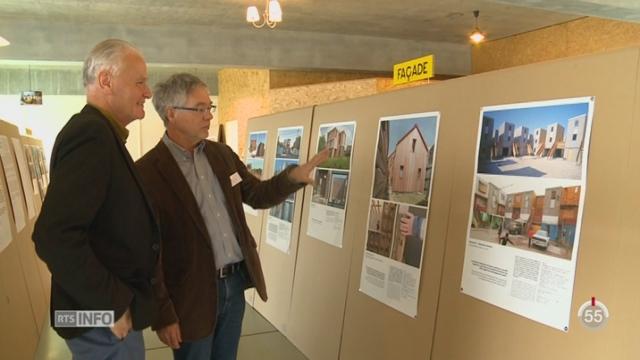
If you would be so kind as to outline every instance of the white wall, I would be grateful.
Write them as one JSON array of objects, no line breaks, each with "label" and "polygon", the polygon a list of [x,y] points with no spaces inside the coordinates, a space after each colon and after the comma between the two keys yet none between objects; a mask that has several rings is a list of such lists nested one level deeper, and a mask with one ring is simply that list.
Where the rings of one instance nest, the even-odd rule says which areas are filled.
[{"label": "white wall", "polygon": [[[20,95],[0,95],[0,119],[12,123],[19,127],[21,134],[26,134],[25,128],[30,128],[34,137],[42,139],[47,161],[51,159],[51,152],[56,136],[72,115],[80,111],[86,103],[86,98],[82,95],[48,95],[44,94],[42,105],[20,105]],[[145,103],[145,118],[141,121],[135,121],[127,126],[130,132],[127,142],[127,147],[133,159],[136,160],[153,147],[160,139],[164,132],[164,126],[159,116],[156,112],[150,100]],[[217,135],[217,112],[211,124],[210,136]],[[212,102],[217,105],[217,96],[211,96]]]}]

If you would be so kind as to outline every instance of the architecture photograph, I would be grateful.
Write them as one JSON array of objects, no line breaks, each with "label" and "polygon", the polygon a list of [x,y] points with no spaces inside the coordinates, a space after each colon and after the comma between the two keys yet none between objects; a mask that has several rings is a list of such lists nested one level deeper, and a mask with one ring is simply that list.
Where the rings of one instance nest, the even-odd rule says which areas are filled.
[{"label": "architecture photograph", "polygon": [[526,106],[514,105],[502,107],[483,108],[480,145],[478,156],[478,173],[502,175],[572,179],[581,179],[581,169],[585,137],[589,115],[589,101],[581,101],[547,106],[543,103],[533,103]]},{"label": "architecture photograph", "polygon": [[322,168],[343,169],[348,170],[350,166],[351,153],[354,139],[355,124],[351,123],[349,124],[332,124],[320,126],[320,134],[318,142],[318,151],[327,148],[329,149],[329,159],[318,166]]},{"label": "architecture photograph", "polygon": [[300,145],[302,134],[302,128],[289,128],[287,129],[281,129],[278,131],[277,144],[276,158],[281,158],[298,159],[300,155]]},{"label": "architecture photograph", "polygon": [[251,133],[249,137],[249,155],[252,157],[257,157],[261,158],[264,157],[266,140],[267,134],[266,132],[257,132],[255,133]]},{"label": "architecture photograph", "polygon": [[[478,175],[475,188],[472,219],[469,234],[470,238],[480,240],[499,243],[506,238],[510,241],[507,245],[552,256],[570,260],[572,255],[578,217],[581,186],[571,186],[571,182],[562,181],[542,182],[533,179],[502,176]],[[534,239],[538,232],[548,238],[544,245],[537,245]],[[503,208],[499,207],[499,199],[506,199]]]},{"label": "architecture photograph", "polygon": [[398,205],[388,202],[372,199],[369,212],[369,222],[367,234],[366,250],[376,253],[385,257],[389,257],[391,253],[391,247],[393,239],[395,222]]},{"label": "architecture photograph", "polygon": [[[385,199],[427,207],[427,200],[429,196],[437,122],[437,117],[391,120],[385,121],[387,126],[381,126],[380,130],[388,128],[388,135],[380,133],[377,156],[382,156],[386,153],[386,159],[376,159],[376,164],[381,163],[386,164],[386,168],[381,171],[376,171],[374,185],[374,196],[381,196]],[[381,190],[383,186],[387,191]],[[386,135],[386,139],[381,138]]]}]

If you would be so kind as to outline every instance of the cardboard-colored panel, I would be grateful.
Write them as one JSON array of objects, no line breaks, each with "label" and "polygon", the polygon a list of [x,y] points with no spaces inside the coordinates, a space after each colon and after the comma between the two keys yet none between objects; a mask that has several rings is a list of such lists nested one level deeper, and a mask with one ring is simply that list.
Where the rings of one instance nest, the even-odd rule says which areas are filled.
[{"label": "cardboard-colored panel", "polygon": [[[30,237],[33,232],[33,227],[38,216],[30,221],[24,234],[20,238],[21,252],[25,254],[25,261],[29,266],[24,266],[26,274],[28,268],[30,272],[35,273],[25,277],[33,279],[27,283],[35,283],[37,281],[40,285],[42,293],[38,294],[40,290],[36,289],[32,302],[42,304],[42,309],[38,310],[34,310],[36,321],[40,332],[42,332],[45,320],[49,313],[50,283],[50,274],[45,264],[40,260],[35,251],[35,245]],[[30,145],[42,148],[42,141],[33,137],[25,136],[21,136],[21,142],[23,145]],[[34,193],[34,202],[36,210],[36,216],[39,215],[42,205],[41,196]]]},{"label": "cardboard-colored panel", "polygon": [[[22,272],[23,281],[27,288],[34,319],[37,327],[38,335],[45,325],[45,318],[48,314],[48,295],[49,289],[44,287],[46,284],[42,277],[40,261],[35,252],[35,246],[31,238],[33,228],[41,207],[41,200],[39,195],[33,194],[33,199],[36,212],[36,216],[32,219],[26,218],[26,228],[17,234],[16,243],[19,255]],[[19,135],[17,129],[13,129],[15,130],[5,134],[11,138],[16,138],[20,140],[21,144],[21,151],[24,151],[23,145],[26,143],[33,144],[42,148],[42,141]],[[27,174],[30,181],[32,175]],[[26,197],[24,189],[22,194]],[[33,185],[29,182],[29,186]]]},{"label": "cardboard-colored panel", "polygon": [[[35,245],[31,238],[32,230],[28,232],[28,242],[33,250],[33,255],[35,259],[37,268],[44,293],[44,302],[46,305],[46,312],[45,316],[48,316],[48,306],[50,299],[51,275],[45,263],[39,258],[35,252]],[[23,144],[40,147],[43,150],[43,144],[42,140],[27,136],[22,136],[21,140]],[[42,205],[42,201],[40,195],[34,195],[34,201],[36,208],[36,215],[40,213]],[[35,224],[36,217],[31,225]]]},{"label": "cardboard-colored panel", "polygon": [[[265,126],[269,126],[259,118],[254,119],[250,119],[247,125],[247,136],[252,132],[267,131],[267,141],[265,149],[264,165],[263,174],[264,174],[263,179],[267,177],[266,169],[272,169],[274,158],[265,156],[270,153],[268,152],[270,147],[276,148],[276,143],[269,143],[269,132]],[[260,249],[262,245],[261,239],[264,223],[268,214],[268,210],[257,210],[257,214],[245,212],[245,216],[250,230],[254,238],[258,244],[258,253],[260,253]],[[245,296],[246,302],[253,306],[256,296],[254,288],[245,291]],[[243,159],[243,162],[248,155],[245,148]],[[272,131],[277,131],[277,129],[272,129]]]},{"label": "cardboard-colored panel", "polygon": [[[442,115],[438,138],[427,233],[418,297],[418,316],[414,318],[405,315],[359,291],[361,273],[366,237],[368,205],[370,201],[376,141],[380,117],[435,111],[442,111],[441,105],[445,95],[446,82],[443,83],[391,92],[361,99],[319,107],[316,118],[324,120],[331,117],[352,118],[357,120],[356,143],[353,156],[352,185],[350,189],[346,224],[345,250],[352,249],[338,257],[318,257],[307,274],[318,274],[313,286],[318,286],[314,293],[321,297],[317,299],[309,297],[304,305],[310,308],[318,307],[329,295],[338,297],[330,311],[345,314],[339,359],[425,359],[431,347],[431,341],[436,317],[437,303],[449,207],[449,198],[452,180],[453,160],[457,145],[455,139],[458,128],[450,121],[451,125],[445,126],[446,119]],[[339,331],[338,319],[323,312],[314,311],[312,320],[307,320],[309,325],[316,322],[323,331]],[[320,355],[323,351],[319,346],[311,344],[314,332],[309,332],[304,342]],[[325,344],[333,349],[336,345],[336,338],[331,336],[331,344]],[[346,286],[346,304],[338,303],[343,300]],[[312,358],[324,358],[313,353]]]},{"label": "cardboard-colored panel", "polygon": [[[607,273],[611,278],[616,280],[611,296],[601,298],[611,311],[614,303],[610,303],[609,299],[615,301],[614,313],[611,322],[615,321],[615,326],[617,341],[615,348],[616,357],[620,359],[635,359],[640,358],[640,342],[635,334],[640,316],[640,309],[638,305],[638,288],[634,286],[637,282],[637,261],[640,250],[640,243],[637,239],[640,232],[640,205],[640,188],[636,179],[640,179],[640,157],[636,149],[640,149],[640,101],[637,96],[640,92],[640,71],[635,71],[638,75],[635,88],[635,105],[630,114],[624,114],[631,117],[632,121],[628,150],[625,154],[629,156],[628,162],[618,161],[619,165],[627,164],[626,171],[622,178],[626,180],[619,191],[623,194],[619,203],[619,208],[615,210],[621,217],[615,226],[618,230],[619,241],[619,247],[610,250],[615,252],[615,260],[608,259],[608,262],[615,264]],[[613,240],[614,234],[609,235],[609,229],[603,229],[605,236],[598,240]],[[584,266],[585,270],[595,273],[604,270]]]},{"label": "cardboard-colored panel", "polygon": [[[303,188],[296,193],[296,200],[292,225],[291,239],[289,253],[286,254],[266,243],[266,233],[267,219],[264,220],[260,240],[260,256],[266,280],[268,300],[265,304],[256,294],[254,302],[255,309],[259,312],[279,330],[288,336],[288,324],[290,304],[298,249],[298,236],[300,228],[300,222],[305,192]],[[273,176],[273,159],[275,158],[278,128],[300,126],[304,127],[300,150],[300,163],[306,162],[309,144],[311,129],[312,108],[309,107],[278,114],[260,117],[252,120],[252,124],[268,131],[267,146],[265,157],[269,163],[264,172],[266,176]]]},{"label": "cardboard-colored panel", "polygon": [[[639,358],[640,351],[633,335],[640,320],[637,304],[638,291],[634,285],[637,281],[637,235],[639,228],[637,217],[638,191],[637,187],[638,161],[635,151],[638,145],[638,107],[636,103],[639,49],[627,49],[610,53],[557,61],[477,75],[447,82],[458,89],[456,97],[450,94],[442,108],[443,124],[453,121],[458,129],[457,136],[445,141],[455,141],[456,149],[450,219],[446,236],[446,251],[434,344],[431,360],[496,359],[593,359],[597,358],[620,359]],[[473,183],[479,113],[482,106],[595,95],[595,106],[588,166],[587,190],[571,311],[570,332],[565,333],[462,294],[460,288]],[[593,295],[608,306],[611,316],[605,330],[590,331],[582,327],[575,315],[581,304],[589,300]],[[606,72],[594,71],[606,67]]]},{"label": "cardboard-colored panel", "polygon": [[[306,191],[305,196],[301,224],[296,271],[294,280],[288,331],[289,340],[310,359],[337,359],[338,357],[348,278],[348,274],[353,237],[347,224],[356,214],[352,212],[353,206],[348,201],[345,216],[345,229],[342,248],[335,247],[307,235],[309,208],[313,191]],[[348,117],[350,112],[333,111],[335,107],[316,107],[313,116],[313,127],[311,132],[309,157],[315,155],[320,124],[333,122],[354,121],[355,117]],[[356,125],[356,134],[351,153],[358,153],[360,125]],[[352,192],[354,187],[353,179],[349,179]]]},{"label": "cardboard-colored panel", "polygon": [[[32,358],[38,341],[38,327],[35,319],[36,311],[42,312],[41,299],[36,299],[35,308],[32,304],[32,299],[37,295],[42,296],[42,284],[33,275],[37,275],[37,269],[30,269],[25,273],[24,266],[28,267],[31,262],[27,260],[28,256],[20,251],[23,234],[26,234],[30,227],[26,226],[18,235],[12,215],[10,215],[13,240],[0,254],[0,299],[0,318],[2,325],[0,329],[0,346],[3,350],[3,356],[14,359]],[[10,137],[19,138],[18,128],[13,125],[0,120],[0,134]],[[3,188],[4,193],[8,194],[3,167],[0,167],[0,184]],[[7,197],[8,206],[11,207],[9,199]]]}]

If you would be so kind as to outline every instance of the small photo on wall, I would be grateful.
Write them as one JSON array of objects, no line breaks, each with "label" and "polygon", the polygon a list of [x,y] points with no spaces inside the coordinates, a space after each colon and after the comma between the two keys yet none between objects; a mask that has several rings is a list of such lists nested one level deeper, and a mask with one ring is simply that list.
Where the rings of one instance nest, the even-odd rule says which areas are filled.
[{"label": "small photo on wall", "polygon": [[326,205],[335,208],[344,209],[346,204],[349,176],[349,172],[326,170],[328,169],[317,169],[314,181],[313,194],[312,201],[316,203]]},{"label": "small photo on wall", "polygon": [[249,146],[248,151],[249,157],[254,158],[264,158],[267,134],[266,132],[254,132],[249,134]]},{"label": "small photo on wall", "polygon": [[423,245],[425,240],[427,223],[426,219],[427,213],[427,209],[405,205],[399,205],[396,219],[395,232],[392,249],[391,258],[395,260],[417,268],[420,267],[423,250]]},{"label": "small photo on wall", "polygon": [[579,222],[580,202],[582,188],[580,181],[560,179],[540,179],[525,177],[490,175],[477,175],[475,187],[471,222],[469,230],[469,238],[567,260],[571,260]]},{"label": "small photo on wall", "polygon": [[248,170],[259,179],[262,179],[262,177],[264,169],[264,159],[254,158],[248,158],[246,164]]},{"label": "small photo on wall", "polygon": [[327,205],[329,197],[330,183],[330,171],[325,169],[317,169],[315,173],[313,189],[312,201],[320,204]]},{"label": "small photo on wall", "polygon": [[295,195],[291,195],[291,196],[281,203],[271,208],[269,212],[271,216],[275,217],[287,222],[292,223],[294,214],[295,200]]},{"label": "small photo on wall", "polygon": [[275,162],[274,174],[278,174],[284,170],[290,165],[296,165],[300,162],[296,159],[276,159]]},{"label": "small photo on wall", "polygon": [[396,204],[375,199],[372,199],[370,205],[366,249],[367,250],[385,257],[390,257],[396,219],[398,205]]},{"label": "small photo on wall", "polygon": [[344,124],[332,124],[320,126],[319,130],[320,132],[317,151],[319,152],[327,148],[329,149],[329,159],[318,166],[322,168],[340,169],[349,170],[355,130],[355,123],[346,123]]},{"label": "small photo on wall", "polygon": [[278,130],[277,147],[276,158],[299,159],[300,153],[300,146],[302,137],[303,127],[298,127],[296,128],[286,128]]},{"label": "small photo on wall", "polygon": [[23,105],[42,105],[42,91],[24,91],[21,93],[20,104]]}]

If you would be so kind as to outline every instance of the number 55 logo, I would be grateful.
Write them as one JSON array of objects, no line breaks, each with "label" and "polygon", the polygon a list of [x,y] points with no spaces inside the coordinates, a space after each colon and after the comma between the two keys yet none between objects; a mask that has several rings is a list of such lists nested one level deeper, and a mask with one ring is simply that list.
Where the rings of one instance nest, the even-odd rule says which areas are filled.
[{"label": "number 55 logo", "polygon": [[584,326],[589,329],[596,330],[604,327],[609,317],[609,312],[607,308],[604,304],[592,297],[591,301],[585,302],[579,309],[577,314],[581,321]]}]

